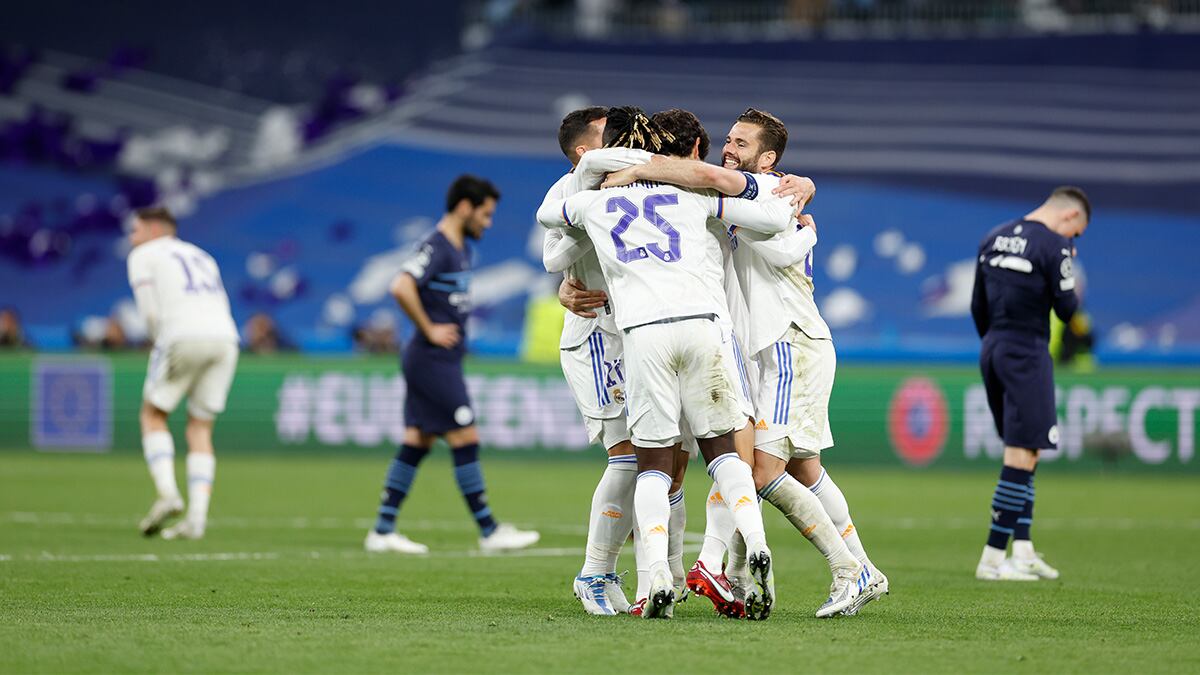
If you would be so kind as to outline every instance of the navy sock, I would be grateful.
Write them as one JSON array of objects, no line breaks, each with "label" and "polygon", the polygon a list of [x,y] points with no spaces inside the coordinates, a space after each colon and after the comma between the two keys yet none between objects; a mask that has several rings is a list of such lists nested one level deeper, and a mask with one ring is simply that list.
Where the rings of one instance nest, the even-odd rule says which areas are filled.
[{"label": "navy sock", "polygon": [[488,537],[496,528],[496,524],[486,498],[484,480],[479,461],[479,444],[470,444],[451,449],[455,466],[455,475],[459,488],[483,535]]},{"label": "navy sock", "polygon": [[1024,510],[1031,472],[1007,466],[1003,466],[991,504],[992,519],[987,544],[991,547],[1003,550],[1007,549],[1009,537],[1013,535],[1017,521]]},{"label": "navy sock", "polygon": [[1013,535],[1013,540],[1031,540],[1031,535],[1030,531],[1032,523],[1033,515],[1035,494],[1034,487],[1034,480],[1035,476],[1034,472],[1030,472],[1028,477],[1027,492],[1025,507],[1023,511],[1017,519]]},{"label": "navy sock", "polygon": [[403,445],[389,466],[375,527],[376,533],[385,534],[394,532],[396,517],[401,503],[410,490],[418,465],[428,453],[430,449],[407,445]]}]

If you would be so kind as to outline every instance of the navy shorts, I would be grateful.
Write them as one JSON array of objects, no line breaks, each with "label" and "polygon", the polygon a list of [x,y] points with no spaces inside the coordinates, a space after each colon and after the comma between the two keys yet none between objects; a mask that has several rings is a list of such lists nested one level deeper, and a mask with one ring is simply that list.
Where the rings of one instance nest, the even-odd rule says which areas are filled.
[{"label": "navy shorts", "polygon": [[1033,449],[1054,449],[1059,439],[1053,376],[1053,363],[1045,340],[1031,336],[1003,333],[996,335],[989,333],[984,337],[980,359],[980,364],[990,409],[998,432],[1006,446]]},{"label": "navy shorts", "polygon": [[425,433],[437,435],[474,424],[475,417],[468,394],[463,372],[461,354],[452,351],[411,345],[404,352],[401,362],[407,390],[404,407],[405,422],[407,427],[415,427]]}]

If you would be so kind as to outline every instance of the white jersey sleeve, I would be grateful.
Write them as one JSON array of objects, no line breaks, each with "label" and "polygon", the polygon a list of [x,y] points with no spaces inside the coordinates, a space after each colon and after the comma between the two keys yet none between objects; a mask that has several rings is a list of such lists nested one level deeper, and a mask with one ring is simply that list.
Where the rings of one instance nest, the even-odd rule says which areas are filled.
[{"label": "white jersey sleeve", "polygon": [[[813,249],[816,242],[816,233],[808,228],[796,229],[794,221],[790,221],[786,231],[768,238],[742,227],[734,218],[726,218],[732,224],[730,241],[739,282],[749,309],[750,321],[749,352],[756,354],[781,339],[791,325],[795,325],[812,339],[831,339],[829,328],[820,315],[815,299],[812,277]],[[749,177],[757,183],[756,202],[771,202],[789,207],[787,199],[774,196],[771,191],[779,184],[779,177],[768,174],[754,174]]]},{"label": "white jersey sleeve", "polygon": [[624,148],[601,148],[584,153],[572,176],[568,194],[573,194],[580,191],[598,188],[607,174],[632,166],[649,162],[653,156],[649,151]]},{"label": "white jersey sleeve", "polygon": [[137,246],[131,253],[127,262],[130,283],[140,310],[146,318],[156,345],[163,346],[183,340],[213,340],[238,342],[238,334],[217,264],[209,254],[196,246],[173,237],[161,237]]}]

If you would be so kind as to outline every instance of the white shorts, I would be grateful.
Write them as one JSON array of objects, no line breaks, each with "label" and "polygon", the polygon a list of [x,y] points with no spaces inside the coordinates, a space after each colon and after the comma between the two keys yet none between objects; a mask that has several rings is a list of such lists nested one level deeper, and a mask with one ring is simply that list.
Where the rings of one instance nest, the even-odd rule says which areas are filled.
[{"label": "white shorts", "polygon": [[744,426],[746,418],[742,411],[736,384],[730,374],[720,326],[708,319],[691,319],[670,323],[650,324],[632,329],[624,337],[628,381],[627,404],[630,428],[635,445],[643,447],[669,447],[681,439],[680,419],[685,419],[695,438],[711,438]]},{"label": "white shorts", "polygon": [[828,418],[828,406],[836,371],[836,354],[831,340],[810,338],[793,325],[775,346],[762,350],[757,356],[760,373],[758,392],[758,410],[760,414],[756,427],[755,448],[782,459],[819,457],[821,450],[832,447],[833,441]]},{"label": "white shorts", "polygon": [[198,419],[210,420],[223,411],[234,375],[238,358],[238,346],[230,341],[179,341],[164,347],[155,346],[151,353],[143,391],[143,399],[158,409],[170,414],[184,397],[188,397],[188,414]]},{"label": "white shorts", "polygon": [[752,384],[752,373],[757,375],[755,367],[746,357],[741,348],[741,344],[734,332],[730,331],[723,335],[724,344],[726,351],[725,363],[731,378],[735,383],[735,388],[738,395],[739,405],[745,419],[750,420],[756,419],[754,403],[754,388]]},{"label": "white shorts", "polygon": [[585,422],[591,443],[599,443],[607,449],[630,437],[625,419],[626,381],[621,337],[601,330],[596,330],[578,347],[560,350],[560,363],[566,380]]}]

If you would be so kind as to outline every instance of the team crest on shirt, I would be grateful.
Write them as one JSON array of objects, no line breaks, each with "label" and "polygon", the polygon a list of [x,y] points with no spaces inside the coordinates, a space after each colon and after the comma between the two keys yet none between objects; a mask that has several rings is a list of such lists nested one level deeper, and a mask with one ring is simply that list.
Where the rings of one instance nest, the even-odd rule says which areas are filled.
[{"label": "team crest on shirt", "polygon": [[625,393],[622,388],[617,387],[613,387],[612,392],[613,400],[620,405],[624,405],[626,398]]},{"label": "team crest on shirt", "polygon": [[1063,279],[1071,278],[1073,275],[1073,260],[1069,257],[1065,257],[1060,264],[1060,274]]}]

